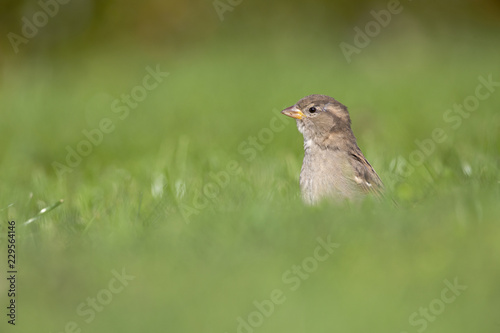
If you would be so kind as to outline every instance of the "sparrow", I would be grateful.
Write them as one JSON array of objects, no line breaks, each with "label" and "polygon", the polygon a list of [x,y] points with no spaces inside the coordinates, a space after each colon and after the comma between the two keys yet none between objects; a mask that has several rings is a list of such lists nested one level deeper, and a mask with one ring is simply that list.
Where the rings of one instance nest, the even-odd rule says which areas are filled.
[{"label": "sparrow", "polygon": [[346,106],[329,96],[314,94],[300,99],[296,104],[281,111],[282,114],[296,119],[298,130],[302,133],[304,140],[304,157],[300,175],[300,184],[302,199],[306,204],[313,205],[327,198],[332,198],[337,201],[345,199],[356,199],[364,196],[364,194],[371,193],[379,198],[383,192],[383,183],[373,168],[361,152],[351,128],[351,120]]}]

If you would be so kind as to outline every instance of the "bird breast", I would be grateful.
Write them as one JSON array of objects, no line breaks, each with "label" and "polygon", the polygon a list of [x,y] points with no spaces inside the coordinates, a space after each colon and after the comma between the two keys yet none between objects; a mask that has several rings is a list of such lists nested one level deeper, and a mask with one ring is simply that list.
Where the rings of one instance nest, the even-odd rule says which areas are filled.
[{"label": "bird breast", "polygon": [[310,204],[318,203],[323,197],[333,197],[340,200],[346,198],[352,198],[357,194],[352,167],[349,162],[347,154],[338,149],[324,148],[320,147],[311,140],[304,140],[305,153],[302,167],[300,175],[300,185],[302,194],[304,201]]}]

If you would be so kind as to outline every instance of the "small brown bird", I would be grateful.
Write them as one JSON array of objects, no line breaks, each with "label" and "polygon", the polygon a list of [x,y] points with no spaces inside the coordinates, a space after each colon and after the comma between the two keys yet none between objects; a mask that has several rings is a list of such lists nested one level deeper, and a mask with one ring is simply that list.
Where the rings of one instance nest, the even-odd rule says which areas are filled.
[{"label": "small brown bird", "polygon": [[315,204],[326,198],[343,199],[354,199],[370,192],[380,197],[384,186],[378,175],[363,155],[357,144],[356,139],[351,129],[351,120],[346,106],[329,96],[316,94],[307,96],[298,101],[295,105],[287,108],[280,113],[296,119],[298,130],[303,134],[305,154],[300,175],[300,185],[303,200],[308,204]]}]

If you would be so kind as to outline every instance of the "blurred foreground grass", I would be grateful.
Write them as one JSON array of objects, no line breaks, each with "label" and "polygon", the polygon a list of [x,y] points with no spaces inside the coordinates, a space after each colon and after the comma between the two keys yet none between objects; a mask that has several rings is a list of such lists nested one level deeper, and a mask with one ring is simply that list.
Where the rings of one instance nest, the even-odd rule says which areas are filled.
[{"label": "blurred foreground grass", "polygon": [[[264,41],[210,44],[166,57],[162,54],[125,49],[118,52],[104,49],[79,56],[40,59],[6,68],[0,94],[2,105],[0,164],[2,224],[0,240],[4,249],[7,218],[17,220],[18,258],[18,331],[60,332],[73,330],[73,324],[84,332],[135,331],[210,332],[498,332],[500,303],[499,232],[500,199],[499,158],[500,90],[493,93],[455,129],[443,120],[443,113],[475,92],[479,75],[499,81],[498,50],[489,38],[467,40],[467,45],[422,38],[404,48],[396,42],[373,44],[347,65],[335,45],[320,50],[297,49],[294,41],[284,39],[278,44]],[[303,144],[293,121],[281,118],[278,111],[310,93],[330,94],[349,107],[358,143],[387,186],[388,195],[400,203],[397,209],[390,201],[307,208],[300,203],[298,183]],[[115,126],[72,171],[58,178],[52,162],[65,163],[67,145],[74,149],[103,118],[109,118]],[[157,66],[170,74],[121,120],[112,110],[113,101],[142,83],[149,70]],[[434,128],[442,128],[448,137],[407,177],[398,173],[398,155],[407,160],[417,147],[415,141],[429,139]],[[341,245],[324,261],[309,267],[320,237]],[[457,280],[468,288],[451,303],[439,303],[446,281]],[[281,290],[283,303],[275,305],[272,315],[258,315],[254,300],[263,305],[275,289]],[[303,263],[311,272],[299,276],[300,286],[294,291],[283,275]],[[109,284],[122,269],[134,278],[118,293],[109,293]],[[62,198],[65,203],[30,224],[21,224]],[[411,315],[432,305],[430,317]],[[258,323],[257,327],[241,326],[238,317]],[[270,136],[262,133],[273,124],[281,129]],[[250,151],[252,137],[256,137],[260,146]],[[3,301],[7,286],[4,279],[0,286]],[[88,298],[99,299],[93,311]]]}]

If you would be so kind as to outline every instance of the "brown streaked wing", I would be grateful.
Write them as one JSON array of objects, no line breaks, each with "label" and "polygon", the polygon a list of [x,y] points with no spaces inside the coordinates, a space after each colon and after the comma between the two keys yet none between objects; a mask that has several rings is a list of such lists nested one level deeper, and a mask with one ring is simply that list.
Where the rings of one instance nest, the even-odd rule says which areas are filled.
[{"label": "brown streaked wing", "polygon": [[355,182],[359,185],[364,192],[369,193],[373,193],[378,197],[382,196],[383,188],[383,184],[381,180],[378,175],[370,164],[363,155],[360,150],[358,150],[350,154],[350,161],[354,171],[354,178]]}]

